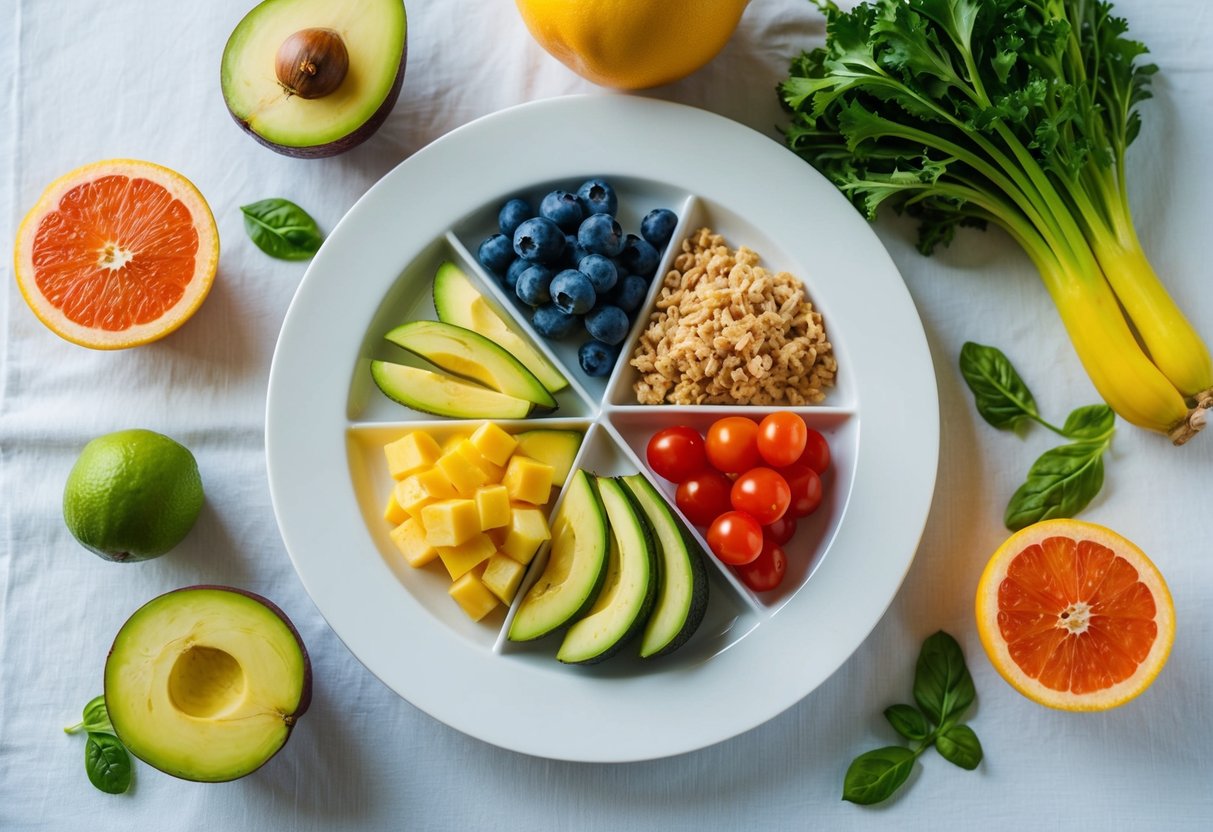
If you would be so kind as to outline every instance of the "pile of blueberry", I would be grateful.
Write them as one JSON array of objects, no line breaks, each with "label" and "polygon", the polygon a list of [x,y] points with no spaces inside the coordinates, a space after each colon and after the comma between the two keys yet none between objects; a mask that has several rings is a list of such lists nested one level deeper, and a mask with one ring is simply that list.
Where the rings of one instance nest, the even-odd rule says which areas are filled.
[{"label": "pile of blueberry", "polygon": [[613,187],[601,179],[589,179],[574,193],[554,189],[542,199],[537,216],[525,199],[510,199],[501,207],[498,218],[500,232],[485,239],[478,249],[478,261],[533,310],[531,320],[536,333],[554,340],[571,336],[582,322],[590,337],[578,348],[580,367],[591,376],[609,376],[632,321],[641,307],[665,246],[670,240],[678,218],[671,210],[657,209],[644,216],[640,236],[624,233],[615,218],[619,202]]}]

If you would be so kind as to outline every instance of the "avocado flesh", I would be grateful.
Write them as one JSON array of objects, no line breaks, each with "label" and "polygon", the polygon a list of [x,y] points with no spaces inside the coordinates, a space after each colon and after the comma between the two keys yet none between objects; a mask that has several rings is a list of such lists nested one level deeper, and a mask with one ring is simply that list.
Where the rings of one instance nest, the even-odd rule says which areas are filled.
[{"label": "avocado flesh", "polygon": [[371,361],[371,376],[383,393],[395,401],[417,411],[457,418],[525,418],[531,411],[533,406],[531,402],[503,394],[479,385],[469,383],[444,375],[409,366],[380,361]]},{"label": "avocado flesh", "polygon": [[452,324],[430,321],[412,321],[390,331],[384,336],[387,340],[423,358],[446,371],[483,384],[505,394],[529,401],[545,411],[556,410],[557,402],[533,374],[515,358],[495,343],[473,331]]},{"label": "avocado flesh", "polygon": [[553,485],[558,487],[564,485],[571,470],[582,440],[583,434],[579,431],[542,429],[521,432],[514,437],[518,444],[517,453],[553,467]]},{"label": "avocado flesh", "polygon": [[[221,67],[221,88],[229,110],[239,123],[265,142],[289,148],[306,148],[334,144],[355,133],[375,117],[386,115],[399,91],[399,82],[404,70],[406,31],[405,9],[401,0],[266,0],[247,14],[234,30],[225,47]],[[275,74],[275,58],[281,44],[294,33],[305,28],[329,28],[340,34],[349,55],[349,68],[339,87],[327,96],[308,100],[287,93]]]},{"label": "avocado flesh", "polygon": [[192,588],[161,595],[138,610],[119,631],[105,666],[105,697],[110,719],[119,738],[134,755],[166,773],[186,779],[211,782],[234,780],[259,768],[285,744],[296,719],[308,707],[311,678],[307,656],[293,628],[280,612],[251,596],[223,588]]}]

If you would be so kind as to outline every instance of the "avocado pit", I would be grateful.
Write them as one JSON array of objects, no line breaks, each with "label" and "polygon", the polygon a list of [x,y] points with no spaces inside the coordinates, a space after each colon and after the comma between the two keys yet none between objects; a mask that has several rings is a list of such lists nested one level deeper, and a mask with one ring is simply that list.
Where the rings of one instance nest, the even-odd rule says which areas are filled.
[{"label": "avocado pit", "polygon": [[332,29],[316,27],[299,30],[287,38],[278,49],[275,62],[276,76],[288,94],[310,100],[324,97],[335,91],[345,78],[349,67],[349,54],[344,42],[339,34]]}]

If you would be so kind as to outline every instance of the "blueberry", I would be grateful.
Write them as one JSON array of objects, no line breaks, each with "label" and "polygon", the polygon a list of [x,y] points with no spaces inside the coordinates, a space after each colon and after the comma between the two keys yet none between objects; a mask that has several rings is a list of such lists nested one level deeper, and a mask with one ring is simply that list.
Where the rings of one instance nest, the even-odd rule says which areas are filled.
[{"label": "blueberry", "polygon": [[478,250],[478,259],[481,264],[492,273],[499,275],[504,274],[513,259],[513,252],[508,238],[501,234],[494,234],[483,241]]},{"label": "blueberry", "polygon": [[537,333],[547,338],[559,339],[567,336],[573,332],[578,322],[577,316],[566,313],[553,304],[549,303],[536,308],[532,316],[532,323]]},{"label": "blueberry", "polygon": [[622,279],[612,297],[614,304],[630,314],[638,310],[643,302],[648,290],[648,282],[643,278],[636,275],[629,275]]},{"label": "blueberry", "polygon": [[671,211],[667,209],[654,209],[645,216],[641,223],[641,233],[644,238],[655,247],[659,249],[665,246],[670,239],[677,224],[677,216]]},{"label": "blueberry", "polygon": [[624,246],[618,257],[619,261],[624,267],[627,272],[645,277],[651,277],[659,264],[660,256],[655,247],[647,241],[630,233],[625,239]]},{"label": "blueberry", "polygon": [[596,294],[590,279],[578,270],[567,269],[557,273],[551,281],[550,292],[553,303],[564,312],[577,315],[585,313],[593,307],[596,300]]},{"label": "blueberry", "polygon": [[584,319],[586,329],[592,337],[609,345],[616,345],[620,343],[626,338],[629,326],[629,322],[627,314],[617,306],[609,305],[602,305],[589,312]]},{"label": "blueberry", "polygon": [[534,215],[529,204],[524,200],[515,198],[507,201],[500,210],[498,216],[498,222],[501,233],[511,238],[519,225],[526,220]]},{"label": "blueberry", "polygon": [[601,254],[607,257],[615,257],[622,251],[624,240],[622,229],[612,216],[605,214],[594,214],[587,218],[581,225],[578,231],[578,241],[585,250],[589,253]]},{"label": "blueberry", "polygon": [[582,202],[577,195],[560,190],[556,190],[547,194],[541,202],[539,212],[541,216],[554,222],[565,232],[575,231],[584,218]]},{"label": "blueberry", "polygon": [[618,279],[618,272],[614,262],[599,254],[588,254],[578,262],[577,269],[588,277],[597,295],[610,291],[616,284]]},{"label": "blueberry", "polygon": [[563,262],[567,268],[577,268],[581,260],[589,254],[578,242],[576,233],[565,234],[566,240],[566,245],[564,253]]},{"label": "blueberry", "polygon": [[536,307],[549,302],[551,300],[549,287],[553,280],[551,270],[541,265],[531,265],[518,276],[515,291],[518,298],[532,307]]},{"label": "blueberry", "polygon": [[618,200],[613,188],[603,180],[595,178],[587,181],[581,185],[577,192],[578,196],[585,200],[588,205],[590,214],[603,214],[614,215],[618,207]]},{"label": "blueberry", "polygon": [[504,282],[506,286],[510,291],[514,291],[519,277],[523,272],[534,265],[529,261],[522,258],[516,258],[509,266],[504,276]]},{"label": "blueberry", "polygon": [[535,217],[527,220],[520,224],[515,231],[513,239],[513,248],[518,255],[530,261],[550,265],[556,263],[562,254],[566,244],[564,235],[556,224],[542,217]]},{"label": "blueberry", "polygon": [[597,340],[589,340],[579,348],[578,355],[580,366],[588,375],[601,377],[609,375],[617,357],[617,350]]}]

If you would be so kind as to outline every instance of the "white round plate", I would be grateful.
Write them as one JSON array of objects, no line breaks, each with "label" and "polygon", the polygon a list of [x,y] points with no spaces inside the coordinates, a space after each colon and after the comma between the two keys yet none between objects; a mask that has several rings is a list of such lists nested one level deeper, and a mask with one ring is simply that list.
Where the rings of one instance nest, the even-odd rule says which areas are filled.
[{"label": "white round plate", "polygon": [[[938,404],[933,369],[920,321],[896,268],[865,221],[833,186],[783,146],[742,125],[698,109],[636,97],[603,95],[544,100],[500,112],[459,128],[407,159],[365,194],[331,233],[309,268],[285,318],[270,375],[266,436],[269,479],[276,518],[294,565],[320,612],[359,660],[398,694],[438,719],[484,741],[529,754],[580,761],[629,761],[679,754],[729,738],[777,715],[817,687],[851,655],[885,612],[913,559],[930,506],[938,457]],[[386,356],[382,333],[407,319],[433,316],[429,284],[440,261],[453,260],[476,281],[493,304],[528,325],[519,305],[474,262],[478,242],[495,230],[497,207],[514,194],[536,200],[553,187],[573,190],[591,175],[616,184],[624,230],[635,232],[648,209],[668,206],[681,216],[671,249],[702,224],[759,253],[765,266],[797,275],[824,319],[840,364],[837,385],[822,405],[795,409],[830,439],[833,458],[825,502],[789,543],[789,575],[780,589],[757,596],[712,560],[710,612],[692,641],[669,657],[644,661],[623,655],[591,668],[560,665],[551,639],[518,647],[501,638],[504,612],[474,624],[445,593],[450,581],[438,570],[409,568],[394,550],[380,512],[390,488],[381,445],[417,425],[444,436],[469,424],[423,417],[385,399],[369,380],[368,358]],[[586,430],[577,464],[604,476],[642,471],[646,439],[659,427],[688,422],[702,430],[725,411],[761,415],[777,408],[639,406],[632,395],[633,372],[621,361],[610,381],[589,378],[576,367],[575,347],[534,342],[565,364],[571,382],[552,417],[507,424],[512,431],[538,425]],[[674,488],[645,470],[669,498]],[[626,343],[635,343],[643,314]]]}]

